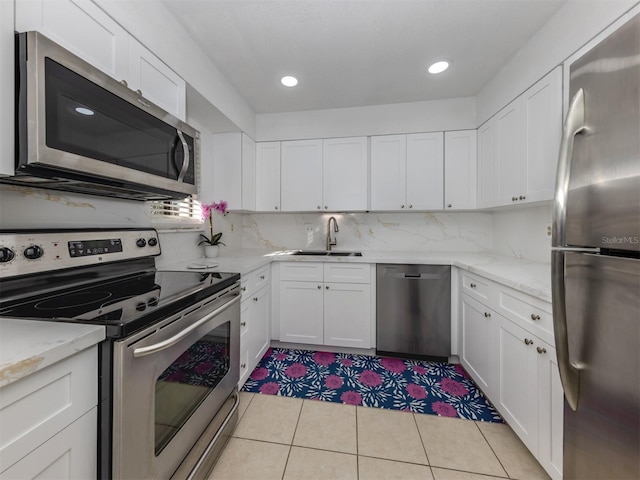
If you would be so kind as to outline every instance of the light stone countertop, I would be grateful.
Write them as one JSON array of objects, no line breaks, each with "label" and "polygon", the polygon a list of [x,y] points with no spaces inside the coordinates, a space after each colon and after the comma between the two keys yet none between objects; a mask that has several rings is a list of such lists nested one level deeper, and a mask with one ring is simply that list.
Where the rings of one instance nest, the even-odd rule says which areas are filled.
[{"label": "light stone countertop", "polygon": [[0,387],[10,384],[37,371],[45,368],[78,352],[97,344],[105,338],[105,328],[101,326],[56,322],[1,318],[0,323]]},{"label": "light stone countertop", "polygon": [[218,264],[215,268],[202,269],[202,271],[236,272],[244,275],[269,263],[281,261],[315,262],[376,263],[452,265],[551,303],[551,271],[550,264],[526,260],[489,253],[390,251],[362,251],[362,257],[332,257],[292,255],[295,250],[271,251],[248,249],[226,250],[224,255],[216,258],[197,258],[168,265],[160,270],[188,270],[188,265]]}]

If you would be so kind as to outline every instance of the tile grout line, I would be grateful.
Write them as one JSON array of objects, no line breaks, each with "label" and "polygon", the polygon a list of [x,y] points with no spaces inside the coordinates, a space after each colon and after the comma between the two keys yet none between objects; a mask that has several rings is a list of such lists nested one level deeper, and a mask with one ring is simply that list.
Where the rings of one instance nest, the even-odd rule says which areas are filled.
[{"label": "tile grout line", "polygon": [[296,432],[298,427],[301,415],[305,400],[303,399],[301,403],[301,405],[296,422],[296,425],[294,429],[290,444],[289,445],[289,450],[283,471],[282,476],[282,480],[284,480],[284,478],[292,450]]},{"label": "tile grout line", "polygon": [[416,416],[416,414],[412,412],[412,416],[417,430],[424,453],[427,460],[427,464],[430,468],[431,466],[431,462],[427,453],[421,433],[417,421],[415,414]]},{"label": "tile grout line", "polygon": [[356,438],[356,467],[357,479],[360,480],[359,465],[360,467],[359,456],[360,458],[359,451],[359,447],[358,426],[358,405],[354,406],[355,410],[355,416]]},{"label": "tile grout line", "polygon": [[478,421],[473,421],[474,424],[487,444],[499,463],[501,467],[505,473],[507,478],[511,479],[512,478],[507,471],[505,467],[486,436],[484,434],[478,425]]}]

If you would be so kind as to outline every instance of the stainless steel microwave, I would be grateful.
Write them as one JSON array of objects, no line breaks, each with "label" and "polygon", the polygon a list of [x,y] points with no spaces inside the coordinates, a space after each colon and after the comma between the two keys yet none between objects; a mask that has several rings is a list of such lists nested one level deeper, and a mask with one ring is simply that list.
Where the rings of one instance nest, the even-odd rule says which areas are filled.
[{"label": "stainless steel microwave", "polygon": [[199,151],[199,135],[197,131],[116,80],[106,75],[36,31],[16,35],[16,175],[2,178],[1,182],[137,200],[157,200],[188,197],[197,193],[196,181]]}]

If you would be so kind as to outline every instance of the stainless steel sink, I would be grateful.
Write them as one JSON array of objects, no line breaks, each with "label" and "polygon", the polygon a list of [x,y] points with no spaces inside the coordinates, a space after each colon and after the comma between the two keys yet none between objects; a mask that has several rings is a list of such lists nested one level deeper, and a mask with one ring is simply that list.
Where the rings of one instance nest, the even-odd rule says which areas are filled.
[{"label": "stainless steel sink", "polygon": [[353,256],[362,257],[362,252],[342,251],[331,251],[309,250],[299,250],[292,253],[292,255],[317,256]]}]

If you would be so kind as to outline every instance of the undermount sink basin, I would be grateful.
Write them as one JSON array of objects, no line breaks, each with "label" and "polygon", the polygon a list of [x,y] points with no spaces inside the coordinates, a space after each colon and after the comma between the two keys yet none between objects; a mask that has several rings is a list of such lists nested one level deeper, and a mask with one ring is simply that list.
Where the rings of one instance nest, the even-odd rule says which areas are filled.
[{"label": "undermount sink basin", "polygon": [[338,251],[330,251],[308,250],[299,250],[295,252],[294,251],[293,255],[316,256],[358,256],[358,257],[362,256],[362,252]]}]

